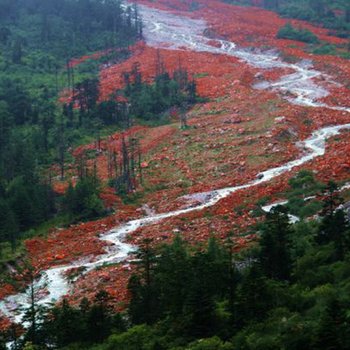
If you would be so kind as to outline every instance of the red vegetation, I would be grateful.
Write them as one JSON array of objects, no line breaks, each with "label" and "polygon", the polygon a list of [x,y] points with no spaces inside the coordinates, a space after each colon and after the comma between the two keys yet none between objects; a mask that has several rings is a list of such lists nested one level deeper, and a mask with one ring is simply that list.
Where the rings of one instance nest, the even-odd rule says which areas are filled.
[{"label": "red vegetation", "polygon": [[119,311],[124,309],[129,299],[129,294],[127,288],[128,280],[132,272],[135,270],[133,265],[127,264],[106,267],[96,270],[94,270],[79,278],[74,287],[72,295],[68,298],[75,304],[78,304],[82,298],[86,297],[91,300],[92,300],[97,291],[104,290],[110,295],[110,301],[112,306]]},{"label": "red vegetation", "polygon": [[[0,300],[4,298],[9,295],[13,294],[15,291],[14,287],[12,285],[8,284],[1,283],[0,286]],[[0,328],[1,330],[1,326]]]},{"label": "red vegetation", "polygon": [[125,206],[118,210],[118,215],[109,217],[95,221],[73,225],[65,229],[55,229],[50,235],[49,239],[40,238],[30,239],[26,241],[26,248],[31,259],[31,263],[36,269],[40,270],[45,269],[51,266],[63,265],[76,260],[82,257],[89,256],[95,256],[104,253],[105,244],[98,239],[98,235],[104,233],[126,221],[133,217],[137,217],[137,214],[133,208]]},{"label": "red vegetation", "polygon": [[153,81],[156,74],[157,57],[159,53],[166,70],[171,74],[181,66],[189,72],[189,74],[195,78],[201,75],[203,77],[195,79],[196,81],[199,95],[207,97],[216,97],[221,96],[227,92],[230,86],[224,76],[230,73],[234,65],[238,65],[239,60],[233,57],[206,53],[201,53],[190,51],[175,51],[164,49],[157,49],[147,46],[143,43],[140,43],[134,47],[132,57],[120,64],[112,66],[101,71],[100,76],[101,99],[104,100],[117,90],[124,87],[123,72],[130,72],[134,63],[141,63],[140,70],[144,81],[151,83]]},{"label": "red vegetation", "polygon": [[[253,89],[252,84],[261,80],[275,81],[292,71],[279,69],[260,71],[230,56],[198,52],[160,49],[159,52],[166,69],[172,73],[180,64],[195,78],[200,96],[209,97],[210,101],[194,107],[188,114],[189,129],[180,131],[177,124],[152,128],[135,125],[123,135],[140,138],[145,183],[138,191],[150,211],[163,212],[187,207],[196,203],[178,197],[193,193],[203,192],[224,187],[244,184],[255,178],[259,172],[285,163],[298,157],[302,152],[294,143],[310,136],[311,132],[325,126],[350,122],[350,113],[320,108],[310,108],[291,105],[275,93]],[[249,190],[241,190],[220,201],[213,207],[168,219],[141,228],[128,237],[129,241],[139,245],[147,238],[151,238],[153,245],[169,242],[177,232],[194,245],[206,241],[211,234],[223,240],[233,234],[237,250],[246,246],[255,239],[255,233],[250,226],[260,220],[251,214],[258,201],[266,196],[272,202],[288,188],[288,179],[302,168],[314,169],[320,180],[344,180],[350,178],[350,171],[348,131],[329,141],[326,154],[267,183],[261,184]],[[331,93],[324,101],[331,105],[349,106],[350,62],[333,56],[315,56],[304,51],[304,44],[292,41],[276,39],[276,32],[287,22],[275,14],[259,8],[248,8],[229,5],[215,0],[198,0],[198,10],[188,12],[190,4],[184,0],[160,0],[156,2],[140,0],[145,4],[196,18],[206,19],[213,36],[217,35],[243,46],[279,48],[285,59],[299,60],[305,58],[313,59],[317,69],[329,74],[343,85],[330,85],[326,77],[319,84],[327,86]],[[33,265],[38,269],[42,269],[76,260],[81,257],[102,254],[105,244],[98,239],[98,235],[126,221],[144,215],[137,205],[126,207],[111,189],[105,189],[101,196],[108,207],[117,207],[117,214],[95,222],[83,223],[64,229],[54,229],[48,239],[39,238],[26,241],[27,251]],[[92,297],[98,289],[106,289],[121,306],[128,298],[126,286],[131,267],[127,264],[93,270],[77,280],[71,299],[77,302],[85,295]],[[122,73],[130,70],[134,63],[140,63],[140,70],[145,81],[152,82],[156,73],[157,50],[140,43],[133,47],[133,56],[124,62],[104,69],[100,72],[101,99],[107,99],[110,94],[123,87]],[[96,157],[87,163],[91,168],[96,161],[98,176],[104,181],[108,179],[107,153],[115,151],[120,152],[122,133],[116,133],[104,140],[79,147],[71,152],[76,159],[88,151],[96,151]],[[327,36],[327,31],[300,21],[293,21],[294,25],[310,29],[320,38],[331,43],[343,43],[342,39]],[[67,183],[55,181],[55,190],[59,193],[64,193]],[[0,298],[13,291],[5,286]],[[69,173],[74,181],[75,169],[72,164]]]}]

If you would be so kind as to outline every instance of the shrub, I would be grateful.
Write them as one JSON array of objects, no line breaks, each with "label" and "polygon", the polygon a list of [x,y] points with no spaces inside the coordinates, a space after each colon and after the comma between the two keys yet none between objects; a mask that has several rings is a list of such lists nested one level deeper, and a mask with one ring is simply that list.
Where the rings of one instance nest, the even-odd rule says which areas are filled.
[{"label": "shrub", "polygon": [[100,188],[98,180],[95,176],[90,176],[90,175],[83,178],[78,181],[75,187],[70,184],[68,189],[63,200],[64,211],[73,217],[78,220],[95,218],[103,215],[105,211],[102,200],[99,198]]},{"label": "shrub", "polygon": [[314,54],[321,55],[331,55],[336,53],[337,51],[337,49],[335,45],[329,44],[328,43],[323,45],[319,47],[318,47],[312,51]]},{"label": "shrub", "polygon": [[289,23],[286,24],[286,25],[281,28],[280,29],[277,34],[277,38],[282,39],[287,39],[305,42],[308,43],[318,43],[319,41],[317,37],[310,31],[306,29],[299,28],[295,28]]}]

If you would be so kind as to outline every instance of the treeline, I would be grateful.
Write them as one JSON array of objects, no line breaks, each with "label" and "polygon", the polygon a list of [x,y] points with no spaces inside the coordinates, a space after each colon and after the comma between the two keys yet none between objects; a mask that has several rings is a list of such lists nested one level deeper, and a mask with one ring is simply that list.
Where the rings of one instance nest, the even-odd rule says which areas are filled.
[{"label": "treeline", "polygon": [[139,65],[135,64],[130,72],[124,73],[125,86],[124,95],[128,100],[130,105],[130,116],[152,121],[161,119],[163,112],[169,112],[170,108],[177,107],[180,112],[184,113],[188,107],[192,105],[198,101],[195,81],[189,77],[187,70],[183,68],[180,63],[178,68],[174,71],[172,75],[166,71],[159,59],[158,61],[155,80],[153,84],[146,84],[142,82],[142,75],[139,69]]},{"label": "treeline", "polygon": [[[19,64],[25,61],[26,54],[30,54],[32,50],[46,50],[48,60],[59,57],[66,58],[83,55],[87,52],[101,50],[117,46],[121,46],[120,43],[127,44],[133,41],[135,37],[142,35],[142,24],[137,12],[130,7],[123,9],[119,0],[104,0],[63,0],[58,2],[53,0],[0,0],[0,14],[1,28],[0,43],[9,49],[8,54],[13,63]],[[53,68],[56,62],[47,62],[52,64]]]},{"label": "treeline", "polygon": [[[323,207],[318,220],[290,224],[286,207],[278,206],[266,215],[266,220],[255,228],[258,238],[258,243],[239,253],[231,237],[220,245],[212,236],[207,246],[191,247],[176,235],[172,244],[155,249],[149,240],[144,241],[138,253],[137,272],[130,278],[129,287],[131,301],[125,314],[115,314],[108,307],[108,293],[98,293],[93,307],[85,299],[77,309],[66,302],[45,313],[44,318],[37,311],[22,342],[18,341],[18,349],[23,348],[25,342],[31,342],[34,349],[45,349],[48,343],[51,348],[109,350],[150,350],[169,349],[173,350],[288,349],[348,349],[350,345],[350,336],[348,315],[350,304],[348,289],[350,284],[349,260],[350,256],[350,226],[345,214],[339,207],[341,201],[336,185],[329,183],[323,202]],[[28,310],[38,310],[35,306]]]},{"label": "treeline", "polygon": [[284,17],[305,20],[318,24],[330,29],[332,33],[341,37],[350,38],[350,2],[346,0],[326,1],[328,0],[224,0],[225,2],[238,4],[242,4],[256,6],[261,6],[269,10],[275,11]]},{"label": "treeline", "polygon": [[320,24],[325,27],[334,30],[334,34],[343,37],[349,37],[350,27],[350,5],[348,1],[344,0],[333,1],[331,2],[324,0],[310,0],[306,1],[298,0],[289,1],[281,0],[265,0],[264,5],[266,8],[278,11],[282,16],[304,20]]}]

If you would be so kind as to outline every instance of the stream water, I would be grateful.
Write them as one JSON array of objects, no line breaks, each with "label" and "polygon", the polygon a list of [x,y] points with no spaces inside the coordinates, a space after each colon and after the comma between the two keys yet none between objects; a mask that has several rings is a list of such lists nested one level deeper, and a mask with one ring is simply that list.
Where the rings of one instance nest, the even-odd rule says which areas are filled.
[{"label": "stream water", "polygon": [[[209,39],[203,34],[207,26],[203,20],[192,19],[175,15],[143,6],[139,6],[139,10],[142,14],[145,27],[144,33],[148,46],[161,47],[173,50],[188,49],[235,56],[247,63],[260,69],[291,68],[294,72],[273,83],[262,82],[255,88],[272,89],[278,92],[288,92],[288,98],[291,103],[317,108],[324,107],[350,113],[350,108],[328,106],[316,101],[328,94],[327,90],[317,84],[314,79],[324,74],[314,69],[311,63],[305,61],[298,64],[291,64],[281,61],[276,52],[258,52],[240,49],[233,43],[222,40],[218,40],[219,45],[213,46],[209,44]],[[68,265],[54,267],[42,272],[39,278],[35,282],[35,288],[42,291],[38,303],[44,305],[58,300],[63,296],[69,293],[72,286],[64,274],[73,268],[83,268],[83,274],[97,267],[107,264],[125,261],[130,253],[137,248],[124,242],[125,237],[139,228],[159,221],[164,219],[199,210],[212,206],[222,199],[237,191],[253,187],[270,180],[325,153],[325,144],[327,139],[339,133],[341,129],[350,128],[350,124],[338,125],[325,127],[316,131],[307,139],[298,143],[302,154],[298,159],[289,162],[281,166],[270,169],[258,174],[256,180],[238,186],[219,189],[203,194],[195,194],[204,199],[201,204],[185,209],[147,216],[140,219],[131,221],[102,235],[100,239],[110,244],[105,253],[90,260],[79,260]],[[29,306],[28,290],[18,294],[10,296],[0,302],[0,311],[14,321],[20,323],[23,316],[23,310]]]}]

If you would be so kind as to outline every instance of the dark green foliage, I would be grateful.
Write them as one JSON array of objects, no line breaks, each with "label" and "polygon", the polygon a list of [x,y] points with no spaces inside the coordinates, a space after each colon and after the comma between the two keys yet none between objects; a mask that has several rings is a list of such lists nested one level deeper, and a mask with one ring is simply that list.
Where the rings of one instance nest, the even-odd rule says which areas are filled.
[{"label": "dark green foliage", "polygon": [[213,290],[211,282],[215,282],[215,280],[207,279],[214,277],[210,270],[207,270],[208,265],[215,264],[215,261],[205,260],[209,256],[205,253],[198,253],[190,262],[190,270],[192,273],[190,276],[188,288],[183,309],[184,329],[188,335],[195,338],[208,337],[214,334],[216,324],[217,324],[215,316],[215,301],[214,297],[217,295],[217,291]]},{"label": "dark green foliage", "polygon": [[155,79],[155,83],[150,85],[142,82],[142,76],[136,63],[131,71],[124,74],[126,86],[124,93],[130,104],[130,113],[133,118],[140,118],[145,120],[154,121],[160,120],[165,112],[169,112],[171,108],[186,109],[198,100],[196,93],[196,86],[194,81],[189,79],[187,71],[181,68],[175,71],[171,77],[169,73],[164,71],[159,72]]},{"label": "dark green foliage", "polygon": [[151,248],[149,240],[146,240],[143,244],[138,253],[139,263],[138,265],[139,275],[135,275],[131,277],[128,288],[133,296],[130,305],[130,315],[131,319],[134,324],[140,324],[144,323],[151,324],[157,320],[159,316],[159,297],[157,294],[157,288],[154,275],[154,271],[156,260],[155,251]]},{"label": "dark green foliage", "polygon": [[107,338],[108,335],[110,335],[112,327],[112,319],[110,311],[108,309],[109,295],[105,291],[101,291],[96,294],[95,299],[95,303],[91,307],[87,314],[86,321],[86,329],[85,334],[87,341],[93,343],[97,343],[102,341]]},{"label": "dark green foliage", "polygon": [[299,172],[293,177],[289,180],[289,184],[290,186],[293,190],[293,195],[297,194],[302,195],[306,197],[309,195],[314,194],[314,192],[321,188],[320,184],[315,180],[314,175],[311,171],[306,170],[302,170]]},{"label": "dark green foliage", "polygon": [[112,335],[108,340],[104,348],[106,350],[116,350],[114,349],[123,350],[161,350],[165,348],[159,347],[157,349],[157,340],[156,336],[151,328],[145,325],[139,325],[131,328],[126,332],[118,335]]},{"label": "dark green foliage", "polygon": [[271,297],[269,294],[267,286],[267,279],[264,275],[260,267],[255,263],[246,273],[238,290],[236,304],[235,306],[237,309],[235,322],[238,327],[242,327],[248,320],[253,321],[262,321],[265,317],[270,307]]},{"label": "dark green foliage", "polygon": [[312,51],[313,54],[322,55],[332,55],[336,53],[337,47],[334,45],[326,43],[327,44],[323,44],[323,45],[316,48]]},{"label": "dark green foliage", "polygon": [[0,258],[2,253],[1,247],[2,247],[1,243],[6,242],[10,242],[13,251],[15,249],[16,237],[19,231],[15,214],[14,213],[8,203],[5,199],[0,199]]},{"label": "dark green foliage", "polygon": [[160,294],[160,303],[163,308],[169,310],[170,313],[176,317],[180,316],[184,305],[184,301],[188,290],[189,279],[188,272],[189,257],[188,252],[183,241],[180,236],[176,236],[172,244],[164,248],[164,249],[157,267],[157,281],[161,287]]},{"label": "dark green foliage", "polygon": [[127,41],[140,34],[141,30],[139,17],[135,19],[131,10],[123,11],[119,1],[112,0],[107,2],[99,0],[90,1],[86,0],[81,1],[63,0],[58,3],[53,0],[14,0],[2,13],[0,20],[3,27],[1,41],[12,47],[12,54],[14,63],[20,63],[23,56],[23,49],[27,51],[34,48],[45,47],[48,54],[64,54],[68,57],[82,55],[88,51],[99,50],[114,46],[122,40]]},{"label": "dark green foliage", "polygon": [[80,110],[89,112],[95,108],[96,106],[99,95],[99,89],[98,85],[99,83],[97,78],[90,79],[86,79],[81,82],[75,86],[75,95],[74,97],[78,103]]},{"label": "dark green foliage", "polygon": [[100,186],[99,182],[96,176],[91,175],[87,175],[80,179],[78,181],[75,187],[70,184],[68,189],[63,200],[64,211],[71,216],[77,220],[86,219],[90,219],[95,218],[101,216],[104,212],[104,207],[102,202],[100,198],[99,199]]},{"label": "dark green foliage", "polygon": [[[95,136],[105,121],[105,125],[117,124],[115,115],[109,115],[110,109],[104,112],[101,124],[97,112],[97,101],[99,93],[97,75],[99,63],[117,62],[128,56],[127,46],[140,37],[142,30],[136,6],[123,8],[118,0],[63,0],[58,2],[54,0],[0,0],[0,180],[4,189],[0,195],[0,202],[4,210],[8,215],[8,223],[4,222],[0,235],[0,251],[10,243],[13,250],[16,245],[15,239],[24,236],[24,232],[36,227],[52,217],[57,211],[58,204],[50,188],[50,168],[53,162],[59,163],[61,172],[60,177],[64,178],[65,172],[64,168],[67,150],[81,140],[85,135]],[[89,218],[101,215],[103,208],[95,190],[87,190],[88,184],[79,184],[71,209],[73,218]],[[75,97],[81,109],[81,114],[75,110],[72,102],[63,107],[57,103],[58,95],[63,88],[74,89]],[[98,50],[106,50],[100,61],[84,63],[74,69],[70,63],[71,58],[89,54]],[[82,194],[82,203],[78,203]]]},{"label": "dark green foliage", "polygon": [[346,38],[350,36],[350,3],[346,0],[336,0],[332,1],[320,0],[223,0],[221,1],[240,5],[257,6],[257,5],[276,12],[282,16],[288,18],[292,18],[309,21],[322,26],[331,30],[331,34]]},{"label": "dark green foliage", "polygon": [[50,344],[54,344],[58,348],[67,346],[72,343],[79,343],[85,345],[99,343],[106,339],[110,335],[113,329],[114,333],[125,331],[125,324],[119,314],[114,314],[110,309],[110,302],[108,293],[101,291],[96,294],[94,302],[91,304],[85,299],[81,301],[79,308],[71,306],[67,300],[63,300],[62,304],[53,308],[48,314],[45,322],[43,326],[43,332],[47,334],[50,340]]},{"label": "dark green foliage", "polygon": [[[332,33],[344,37],[349,37],[350,28],[348,19],[347,18],[347,14],[349,10],[349,5],[347,1],[342,0],[338,0],[330,2],[323,0],[287,0],[279,0],[279,8],[272,8],[285,17],[310,21],[317,24],[321,24],[323,26],[332,30]],[[334,10],[339,10],[344,13],[341,15],[335,15]]]},{"label": "dark green foliage", "polygon": [[336,259],[343,259],[346,251],[348,251],[350,247],[350,228],[344,212],[338,209],[342,199],[339,197],[337,185],[331,181],[328,185],[326,197],[324,201],[323,213],[323,217],[317,239],[320,244],[328,244],[332,242],[335,246],[335,251]]},{"label": "dark green foliage", "polygon": [[291,268],[290,245],[291,236],[292,234],[286,209],[280,205],[271,210],[271,212],[267,214],[267,218],[262,228],[261,239],[260,244],[261,248],[260,257],[260,262],[263,270],[268,277],[280,280],[288,280],[290,277]]},{"label": "dark green foliage", "polygon": [[[234,282],[230,277],[230,267],[229,254],[212,239],[206,251],[190,255],[187,248],[178,236],[171,245],[163,248],[161,256],[156,260],[152,259],[147,255],[143,254],[142,263],[143,267],[141,276],[134,276],[130,279],[129,288],[132,298],[129,310],[133,319],[145,312],[144,317],[149,317],[143,321],[152,324],[161,317],[168,317],[168,321],[172,324],[175,332],[191,338],[212,336],[218,322],[216,311],[216,302],[225,296],[230,295],[231,286]],[[150,300],[146,296],[152,300],[154,306],[150,309]],[[143,320],[138,319],[138,323]]]},{"label": "dark green foliage", "polygon": [[317,194],[321,192],[324,186],[315,180],[314,175],[312,172],[306,170],[302,170],[295,176],[289,180],[290,189],[287,194],[288,200],[286,206],[289,210],[291,214],[303,219],[311,216],[321,211],[322,207],[322,203],[315,198]]},{"label": "dark green foliage", "polygon": [[263,0],[263,6],[268,9],[273,10],[278,10],[279,8],[280,1],[278,0]]},{"label": "dark green foliage", "polygon": [[1,256],[2,245],[7,241],[10,245],[13,253],[16,247],[18,238],[20,238],[25,231],[49,219],[55,213],[54,196],[49,185],[39,183],[35,178],[31,179],[31,174],[29,174],[29,178],[24,176],[15,178],[7,184],[0,192],[0,254]]},{"label": "dark green foliage", "polygon": [[287,23],[284,27],[280,28],[280,29],[277,34],[277,38],[282,39],[287,39],[300,41],[308,43],[318,43],[319,41],[317,37],[313,33],[306,29],[301,29],[295,28],[289,23]]},{"label": "dark green foliage", "polygon": [[52,333],[53,338],[52,340],[57,346],[61,347],[69,345],[70,343],[74,343],[82,339],[84,333],[83,329],[84,325],[82,318],[82,314],[83,312],[79,309],[74,308],[69,305],[68,301],[64,299],[60,307],[55,307],[51,312],[51,316],[52,318],[46,325],[48,332]]},{"label": "dark green foliage", "polygon": [[39,291],[37,287],[34,282],[34,275],[31,271],[31,284],[30,284],[27,296],[28,307],[23,311],[25,311],[23,316],[22,321],[28,324],[27,329],[25,333],[20,341],[24,344],[27,342],[31,342],[32,344],[36,344],[41,345],[45,344],[46,336],[43,324],[46,316],[47,309],[43,306],[38,303],[39,298],[38,295]]},{"label": "dark green foliage", "polygon": [[337,350],[348,349],[350,342],[350,334],[348,322],[344,309],[344,307],[337,298],[332,296],[326,303],[326,307],[322,314],[317,332],[317,339],[315,343],[316,348],[330,350]]}]

